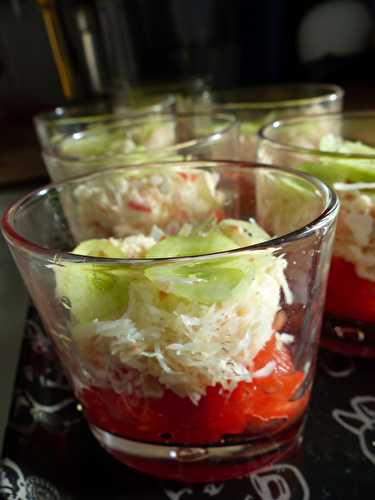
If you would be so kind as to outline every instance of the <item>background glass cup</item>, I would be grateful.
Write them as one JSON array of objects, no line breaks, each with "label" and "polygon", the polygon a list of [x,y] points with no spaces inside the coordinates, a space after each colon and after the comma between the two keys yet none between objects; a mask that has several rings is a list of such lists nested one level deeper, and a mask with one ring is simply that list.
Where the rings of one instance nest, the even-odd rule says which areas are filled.
[{"label": "background glass cup", "polygon": [[157,99],[161,101],[165,100],[172,96],[175,101],[175,105],[177,113],[187,113],[196,111],[203,108],[206,103],[210,102],[210,87],[208,79],[201,76],[171,80],[137,83],[132,83],[120,80],[115,83],[111,92],[115,110],[121,112],[122,106],[129,101],[141,102],[146,99]]},{"label": "background glass cup", "polygon": [[[318,179],[286,169],[231,162],[196,161],[112,169],[39,189],[12,206],[4,215],[3,232],[47,331],[51,337],[93,433],[104,448],[127,465],[160,477],[195,482],[222,480],[242,475],[284,457],[301,440],[304,420],[312,386],[326,282],[338,204],[335,193]],[[103,237],[103,228],[86,217],[88,200],[98,215],[112,209],[112,226],[106,236],[134,236],[127,252],[150,241],[138,235],[143,233],[169,247],[169,257],[157,258],[153,246],[143,258],[121,258],[109,239],[83,243],[75,253],[69,253],[82,239]],[[268,232],[254,245],[222,251],[222,238],[254,238],[254,220]],[[190,229],[199,227],[202,237],[188,237]],[[233,222],[224,219],[239,219],[243,231],[234,230]],[[140,192],[146,210],[138,210]],[[207,252],[201,256],[197,246],[204,245]],[[181,245],[193,245],[196,251],[182,249]],[[245,233],[251,223],[253,232]],[[304,207],[298,214],[295,206]],[[130,216],[134,209],[138,217]]]},{"label": "background glass cup", "polygon": [[288,116],[317,114],[318,113],[341,111],[344,92],[339,86],[327,84],[288,84],[284,85],[272,85],[251,87],[211,93],[211,103],[215,110],[222,112],[228,112],[235,115],[240,123],[240,159],[244,161],[255,161],[256,155],[257,134],[262,126],[275,120]]},{"label": "background glass cup", "polygon": [[258,152],[258,161],[291,167],[306,171],[319,177],[335,188],[340,198],[341,206],[338,221],[327,295],[325,324],[322,340],[323,346],[344,354],[375,357],[375,238],[375,112],[350,112],[282,120],[267,126],[261,131]]},{"label": "background glass cup", "polygon": [[166,113],[174,111],[175,105],[175,99],[172,95],[160,97],[154,96],[144,96],[142,99],[135,96],[122,101],[121,107],[117,107],[115,96],[110,99],[84,105],[74,106],[66,106],[58,107],[50,111],[37,114],[34,118],[34,126],[40,143],[43,149],[48,149],[52,147],[54,143],[66,135],[84,131],[115,117],[132,120],[137,117],[151,113]]},{"label": "background glass cup", "polygon": [[59,181],[76,176],[115,166],[144,163],[150,161],[194,159],[219,159],[236,160],[238,153],[238,124],[234,116],[228,114],[210,113],[193,113],[189,114],[153,114],[132,121],[130,125],[127,120],[119,119],[106,120],[102,122],[97,121],[89,130],[64,137],[55,143],[53,148],[43,153],[44,158],[50,177],[55,181]]}]

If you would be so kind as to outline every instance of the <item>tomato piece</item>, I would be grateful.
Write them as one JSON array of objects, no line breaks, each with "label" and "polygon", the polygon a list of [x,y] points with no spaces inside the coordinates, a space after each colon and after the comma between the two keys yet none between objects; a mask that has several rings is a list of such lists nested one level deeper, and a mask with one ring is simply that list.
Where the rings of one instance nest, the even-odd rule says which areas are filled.
[{"label": "tomato piece", "polygon": [[255,372],[271,361],[276,364],[270,375],[255,378],[250,382],[240,382],[232,392],[224,391],[220,386],[208,387],[206,393],[195,406],[188,397],[182,398],[169,390],[165,390],[161,398],[145,398],[134,395],[118,394],[111,389],[95,388],[85,389],[81,397],[88,419],[108,431],[139,440],[157,442],[171,442],[191,444],[216,443],[226,435],[238,435],[246,432],[252,434],[265,432],[272,421],[282,420],[281,425],[294,420],[304,412],[308,399],[308,394],[293,402],[293,397],[303,381],[304,373],[295,370],[287,347],[278,341],[275,334],[253,360]]},{"label": "tomato piece", "polygon": [[184,172],[179,172],[178,176],[179,175],[184,181],[189,181],[194,182],[197,180],[198,176],[197,174]]},{"label": "tomato piece", "polygon": [[356,273],[354,265],[341,258],[333,257],[331,265],[328,283],[326,305],[326,310],[330,313],[337,316],[363,321],[367,321],[371,322],[375,321],[375,283],[359,277]]},{"label": "tomato piece", "polygon": [[293,370],[293,364],[291,356],[287,347],[283,344],[277,345],[277,339],[276,335],[273,335],[260,352],[256,356],[253,361],[254,371],[260,370],[263,367],[272,361],[275,363],[275,373],[285,373],[289,372]]},{"label": "tomato piece", "polygon": [[149,213],[151,212],[151,208],[150,207],[135,201],[129,201],[128,204],[128,208],[132,209],[136,211],[147,213]]},{"label": "tomato piece", "polygon": [[264,366],[273,360],[275,356],[276,352],[276,337],[274,334],[269,341],[265,345],[258,353],[255,357],[253,361],[254,371],[260,370]]},{"label": "tomato piece", "polygon": [[224,218],[225,215],[224,214],[223,210],[219,208],[218,207],[215,211],[215,214],[216,222],[221,222]]}]

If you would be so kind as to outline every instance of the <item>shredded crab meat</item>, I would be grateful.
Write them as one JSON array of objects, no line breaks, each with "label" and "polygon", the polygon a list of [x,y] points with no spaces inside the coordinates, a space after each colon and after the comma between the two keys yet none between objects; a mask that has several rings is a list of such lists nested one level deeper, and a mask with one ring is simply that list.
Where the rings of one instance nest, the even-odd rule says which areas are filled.
[{"label": "shredded crab meat", "polygon": [[[85,370],[99,385],[113,387],[116,391],[147,397],[161,397],[166,389],[187,398],[197,405],[209,387],[218,386],[224,391],[233,391],[240,382],[250,382],[255,378],[267,377],[275,368],[274,362],[255,369],[253,360],[275,333],[275,318],[279,315],[283,303],[291,303],[293,298],[285,276],[287,261],[275,248],[250,252],[240,256],[218,257],[194,268],[194,264],[174,264],[166,268],[154,263],[144,270],[134,270],[127,283],[125,275],[118,276],[123,288],[116,289],[120,296],[121,309],[116,310],[115,320],[109,315],[94,320],[89,304],[76,309],[90,319],[74,322],[73,334],[77,347],[83,354]],[[86,237],[108,237],[108,243],[122,251],[127,258],[148,258],[150,249],[159,242],[163,245],[168,236],[175,235],[196,241],[196,236],[210,238],[210,231],[220,226],[219,241],[237,248],[267,240],[270,236],[254,221],[247,222],[226,219],[218,224],[216,220],[216,210],[224,205],[223,193],[218,189],[218,176],[200,169],[176,170],[165,174],[159,169],[146,175],[119,176],[109,179],[106,186],[82,186],[76,189],[81,224]],[[223,277],[215,291],[217,273]],[[122,308],[121,293],[125,297]],[[202,291],[197,299],[197,289]]]},{"label": "shredded crab meat", "polygon": [[113,236],[120,238],[139,233],[148,234],[153,226],[157,226],[169,234],[177,233],[187,221],[195,225],[213,215],[222,200],[222,194],[217,188],[218,178],[217,174],[201,170],[190,170],[188,175],[182,170],[176,170],[172,176],[169,172],[166,176],[162,172],[140,176],[115,176],[104,185],[95,186],[95,183],[77,187],[74,194],[77,201],[79,226],[75,230],[81,240],[96,237],[104,237]]},{"label": "shredded crab meat", "polygon": [[341,206],[337,224],[336,237],[334,249],[334,255],[343,258],[354,265],[358,276],[371,281],[375,281],[375,195],[370,196],[364,191],[352,191],[339,191]]},{"label": "shredded crab meat", "polygon": [[[255,378],[267,377],[274,369],[274,363],[269,363],[254,372],[253,359],[274,334],[274,321],[280,309],[281,297],[289,304],[293,299],[284,275],[287,262],[282,256],[275,256],[267,249],[251,257],[256,265],[256,271],[241,282],[234,298],[229,297],[226,301],[209,305],[190,302],[170,295],[167,307],[161,298],[159,289],[152,287],[146,279],[131,282],[128,291],[128,306],[125,314],[117,320],[101,321],[95,320],[88,324],[76,326],[74,332],[79,349],[86,354],[88,369],[94,358],[95,377],[102,375],[104,385],[110,372],[110,385],[123,391],[123,385],[119,384],[116,377],[119,364],[134,375],[125,383],[126,391],[147,397],[161,397],[165,388],[182,397],[188,397],[196,405],[205,394],[208,387],[218,385],[224,390],[231,391],[241,382],[249,382]],[[140,235],[126,238],[117,244],[134,255],[135,247],[141,256],[151,241],[147,237]],[[293,340],[289,334],[278,334],[279,342],[289,343]]]},{"label": "shredded crab meat", "polygon": [[[334,256],[340,257],[353,264],[357,275],[364,279],[375,281],[375,182],[335,182],[333,186],[339,195],[341,208],[338,217],[335,243],[333,252]],[[367,155],[369,159],[350,159],[340,160],[344,165],[348,165],[350,161],[354,161],[360,165],[369,169],[374,169],[375,163],[375,149],[358,141],[348,141],[337,135],[331,133],[323,136],[320,142],[320,150],[351,155]]]},{"label": "shredded crab meat", "polygon": [[[157,241],[157,239],[151,236],[138,235],[134,235],[128,237],[124,240],[113,238],[109,238],[109,242],[114,246],[119,248],[126,254],[127,258],[141,258],[145,257],[147,250],[154,246]],[[156,231],[152,234],[156,235]]]},{"label": "shredded crab meat", "polygon": [[281,344],[287,344],[285,345],[291,344],[295,341],[294,336],[290,334],[282,332],[277,332],[276,335],[277,342],[278,342]]},{"label": "shredded crab meat", "polygon": [[269,361],[265,366],[253,373],[254,378],[263,378],[269,376],[274,371],[275,367],[275,362],[273,361]]}]

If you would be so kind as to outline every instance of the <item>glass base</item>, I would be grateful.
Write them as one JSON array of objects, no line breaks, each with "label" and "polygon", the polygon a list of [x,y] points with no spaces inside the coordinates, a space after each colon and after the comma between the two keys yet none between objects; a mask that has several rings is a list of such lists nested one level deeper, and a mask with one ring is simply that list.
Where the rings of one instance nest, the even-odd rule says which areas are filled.
[{"label": "glass base", "polygon": [[94,435],[102,446],[111,454],[125,464],[142,472],[165,479],[181,481],[187,483],[201,483],[231,479],[240,477],[282,460],[302,442],[304,418],[302,418],[276,434],[249,439],[241,443],[210,446],[180,446],[153,444],[129,440],[113,434],[91,424],[90,427]]},{"label": "glass base", "polygon": [[326,312],[323,320],[323,324],[321,340],[321,346],[331,351],[347,356],[369,358],[375,358],[375,324],[344,318],[339,318]]}]

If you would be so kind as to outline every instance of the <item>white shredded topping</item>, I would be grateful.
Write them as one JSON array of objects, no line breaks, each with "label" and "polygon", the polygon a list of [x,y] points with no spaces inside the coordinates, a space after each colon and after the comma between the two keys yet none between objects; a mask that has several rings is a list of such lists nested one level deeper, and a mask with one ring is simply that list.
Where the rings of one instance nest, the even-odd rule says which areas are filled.
[{"label": "white shredded topping", "polygon": [[[270,363],[253,372],[253,359],[272,336],[274,319],[279,310],[282,290],[287,301],[293,300],[283,272],[287,264],[283,257],[276,257],[266,250],[251,256],[254,272],[240,282],[239,287],[225,302],[208,305],[186,301],[169,294],[167,306],[160,296],[160,291],[146,279],[131,281],[128,291],[128,306],[124,315],[117,320],[103,321],[95,320],[88,324],[77,326],[73,333],[80,349],[87,354],[88,361],[95,359],[95,376],[105,371],[107,380],[112,362],[117,367],[119,363],[127,369],[136,373],[133,381],[127,381],[126,390],[148,397],[159,397],[167,387],[181,397],[188,397],[196,405],[209,387],[219,384],[223,390],[233,391],[240,381],[250,382],[254,377],[265,377],[273,371],[274,365]],[[287,342],[292,341],[285,333],[280,337]],[[98,364],[106,368],[97,372]],[[126,243],[122,242],[122,248],[127,248]]]},{"label": "white shredded topping", "polygon": [[333,185],[336,191],[348,191],[367,190],[375,190],[375,183],[353,183],[347,184],[349,183],[343,183],[337,182]]},{"label": "white shredded topping", "polygon": [[282,343],[287,345],[293,343],[295,339],[293,335],[287,333],[281,332],[277,332],[276,335],[276,339]]},{"label": "white shredded topping", "polygon": [[97,188],[94,183],[77,187],[74,192],[77,203],[77,213],[74,218],[76,222],[72,229],[78,240],[93,238],[114,236],[120,238],[139,233],[149,234],[154,225],[169,234],[175,234],[187,223],[197,225],[214,214],[217,207],[222,204],[222,193],[217,189],[218,175],[202,170],[182,170],[172,175],[169,171],[166,175],[159,169],[157,174],[127,177],[116,175],[104,184],[101,180]]},{"label": "white shredded topping", "polygon": [[[375,281],[375,195],[369,191],[375,190],[375,183],[358,182],[352,183],[337,182],[333,185],[339,195],[341,207],[338,219],[334,249],[334,255],[340,257],[353,264],[357,275],[364,279]],[[322,137],[320,146],[322,150],[347,154],[357,154],[374,155],[374,160],[369,160],[350,159],[338,160],[338,169],[341,160],[344,165],[348,165],[351,160],[368,168],[375,168],[375,149],[358,141],[348,141],[334,134],[328,134]]]},{"label": "white shredded topping", "polygon": [[159,241],[166,236],[165,232],[160,229],[159,227],[154,225],[151,230],[150,234],[150,238],[154,239],[156,243],[157,242]]},{"label": "white shredded topping", "polygon": [[275,362],[273,361],[269,361],[265,366],[258,370],[253,373],[254,378],[263,378],[269,376],[274,370],[276,366]]},{"label": "white shredded topping", "polygon": [[334,249],[334,255],[342,258],[354,264],[357,275],[362,278],[375,282],[375,196],[370,196],[360,191],[343,191],[339,192],[341,207],[338,219],[336,233],[336,237]]},{"label": "white shredded topping", "polygon": [[123,239],[109,238],[109,242],[113,245],[121,249],[125,254],[127,258],[143,258],[148,250],[158,241],[151,236],[148,237],[140,234],[138,235],[130,236]]},{"label": "white shredded topping", "polygon": [[347,151],[343,150],[342,151],[343,145],[343,139],[339,136],[336,135],[332,133],[328,133],[328,134],[323,135],[320,141],[319,149],[322,151],[329,152],[341,152],[345,153]]},{"label": "white shredded topping", "polygon": [[347,140],[340,136],[332,133],[328,133],[321,137],[319,147],[321,151],[345,154],[348,155],[359,155],[374,156],[375,160],[375,148],[358,141]]},{"label": "white shredded topping", "polygon": [[[173,263],[164,275],[162,265],[153,265],[133,273],[126,284],[126,274],[119,276],[121,286],[112,291],[117,301],[124,294],[123,306],[114,317],[92,320],[90,305],[81,308],[88,319],[82,324],[77,317],[73,331],[74,338],[84,358],[85,370],[92,375],[96,383],[122,391],[147,397],[161,397],[166,388],[198,405],[208,388],[218,385],[223,391],[233,391],[240,382],[250,382],[255,377],[266,377],[276,368],[272,362],[254,370],[254,359],[274,333],[274,321],[284,302],[291,304],[293,297],[285,276],[287,262],[283,255],[278,255],[275,247],[239,256],[217,257],[218,261],[210,260],[194,270],[194,263]],[[208,238],[217,207],[223,206],[222,194],[217,190],[218,176],[199,169],[164,174],[161,168],[150,175],[110,179],[106,190],[101,186],[80,187],[75,194],[79,199],[79,206],[83,230],[92,230],[95,238],[108,230],[111,244],[120,248],[128,258],[143,258],[149,249],[166,236],[177,235],[187,238],[199,227],[198,235]],[[219,224],[224,239],[228,238],[239,247],[267,240],[270,236],[254,221],[244,222],[227,219]],[[216,284],[214,278],[217,272],[228,272],[228,280]],[[204,290],[196,301],[197,291]],[[106,301],[112,302],[109,291]],[[221,299],[210,300],[213,296]]]}]

